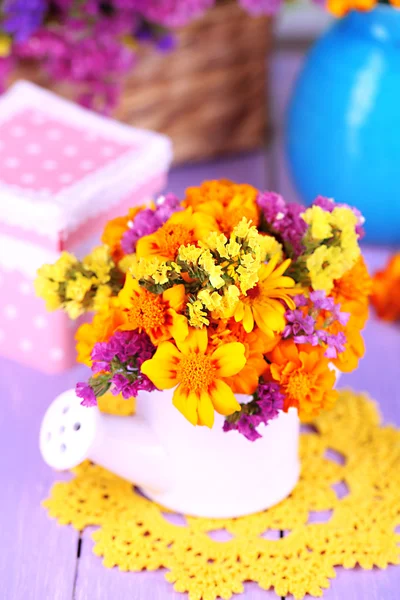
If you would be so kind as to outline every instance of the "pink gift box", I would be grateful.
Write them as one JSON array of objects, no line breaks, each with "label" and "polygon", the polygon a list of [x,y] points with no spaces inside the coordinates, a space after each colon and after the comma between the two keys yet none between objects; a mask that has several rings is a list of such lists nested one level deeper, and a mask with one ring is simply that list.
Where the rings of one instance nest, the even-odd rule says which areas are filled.
[{"label": "pink gift box", "polygon": [[1,199],[0,224],[0,354],[41,370],[54,373],[70,367],[75,361],[74,335],[76,327],[63,313],[46,313],[43,301],[34,296],[33,280],[40,265],[55,261],[63,249],[80,255],[95,235],[98,241],[105,223],[116,216],[126,214],[130,207],[145,202],[163,188],[172,156],[170,141],[165,136],[127,126],[84,109],[28,82],[18,82],[0,100],[0,185]]}]

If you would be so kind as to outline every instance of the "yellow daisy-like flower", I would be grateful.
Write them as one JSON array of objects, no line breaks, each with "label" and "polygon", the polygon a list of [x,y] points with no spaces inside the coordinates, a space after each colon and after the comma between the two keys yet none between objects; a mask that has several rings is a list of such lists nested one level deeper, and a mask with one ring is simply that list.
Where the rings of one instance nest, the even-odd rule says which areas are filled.
[{"label": "yellow daisy-like flower", "polygon": [[284,274],[291,262],[289,258],[277,267],[279,258],[276,254],[268,263],[261,266],[258,283],[248,291],[246,295],[241,297],[234,314],[236,322],[242,322],[246,333],[252,332],[255,323],[270,338],[283,331],[286,323],[285,318],[286,306],[292,309],[296,308],[292,296],[299,293],[299,289],[294,289],[295,281]]},{"label": "yellow daisy-like flower", "polygon": [[124,330],[137,330],[146,332],[154,344],[158,344],[173,337],[184,340],[188,333],[188,326],[186,317],[178,313],[184,309],[186,297],[184,285],[177,285],[170,288],[159,295],[152,293],[141,287],[137,281],[132,276],[128,275],[124,287],[119,294],[119,301],[125,317],[125,323],[118,328]]},{"label": "yellow daisy-like flower", "polygon": [[138,258],[154,256],[167,260],[175,260],[179,249],[183,245],[195,244],[199,240],[207,237],[210,232],[214,230],[218,230],[218,226],[212,216],[197,212],[193,212],[192,207],[185,210],[174,213],[167,222],[163,225],[154,233],[150,235],[142,237],[137,243],[136,252]]},{"label": "yellow daisy-like flower", "polygon": [[153,383],[159,390],[176,388],[173,395],[173,405],[194,425],[204,425],[211,428],[214,423],[214,411],[226,416],[240,409],[240,405],[237,401],[232,390],[224,379],[233,376],[242,370],[246,362],[244,344],[237,342],[229,343],[218,348],[211,354],[207,354],[208,344],[208,331],[204,328],[199,330],[190,328],[189,334],[185,341],[167,342],[160,344],[153,358],[142,363],[141,370]]}]

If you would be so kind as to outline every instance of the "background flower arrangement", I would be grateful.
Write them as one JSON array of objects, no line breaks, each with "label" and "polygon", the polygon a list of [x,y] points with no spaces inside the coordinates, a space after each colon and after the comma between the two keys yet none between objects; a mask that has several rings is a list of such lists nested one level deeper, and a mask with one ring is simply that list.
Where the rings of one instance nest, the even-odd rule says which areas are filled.
[{"label": "background flower arrangement", "polygon": [[[88,311],[96,311],[92,321],[81,326],[77,334],[78,360],[91,367],[92,374],[87,383],[78,383],[77,392],[85,405],[92,406],[107,391],[129,398],[144,390],[175,388],[173,404],[194,425],[213,426],[215,411],[225,416],[224,431],[235,429],[252,441],[258,438],[257,426],[294,406],[305,421],[332,406],[335,400],[333,363],[340,371],[353,371],[364,351],[361,331],[367,319],[370,279],[359,249],[363,218],[357,210],[322,197],[317,198],[310,208],[286,203],[282,197],[272,192],[261,193],[250,185],[240,185],[225,181],[211,181],[187,190],[182,202],[172,194],[159,198],[153,206],[133,208],[128,215],[109,222],[103,234],[103,244],[82,261],[65,252],[54,265],[44,265],[37,274],[36,289],[50,310],[64,309],[73,319]],[[251,395],[250,402],[239,404],[236,394]]]},{"label": "background flower arrangement", "polygon": [[[140,44],[151,44],[161,52],[169,51],[174,45],[173,30],[184,26],[202,15],[215,4],[215,0],[110,0],[105,2],[98,0],[5,0],[0,15],[1,44],[0,49],[2,57],[0,71],[3,87],[9,70],[14,68],[19,59],[34,59],[49,75],[51,79],[85,86],[78,98],[81,103],[109,112],[117,103],[121,89],[122,75],[127,75],[134,66],[138,56],[137,50]],[[237,0],[242,7],[252,15],[273,14],[278,10],[280,4],[267,0]]]},{"label": "background flower arrangement", "polygon": [[384,320],[390,322],[400,321],[400,253],[395,253],[390,258],[384,268],[378,271],[374,274],[372,287],[371,302],[378,316]]}]

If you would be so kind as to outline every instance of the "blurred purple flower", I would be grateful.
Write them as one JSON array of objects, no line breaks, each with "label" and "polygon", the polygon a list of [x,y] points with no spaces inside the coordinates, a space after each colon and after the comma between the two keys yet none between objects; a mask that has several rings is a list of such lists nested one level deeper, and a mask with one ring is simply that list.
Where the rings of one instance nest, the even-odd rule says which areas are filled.
[{"label": "blurred purple flower", "polygon": [[283,0],[239,0],[239,4],[248,12],[254,16],[267,15],[272,15],[277,13],[283,4]]},{"label": "blurred purple flower", "polygon": [[6,0],[3,7],[3,17],[2,28],[13,37],[16,42],[22,42],[27,39],[42,25],[46,11],[48,7],[46,0]]},{"label": "blurred purple flower", "polygon": [[134,218],[130,228],[123,235],[121,243],[121,247],[125,254],[132,254],[135,250],[137,242],[141,237],[152,234],[164,224],[171,216],[174,213],[181,209],[180,202],[178,198],[173,194],[159,197],[156,202],[156,206],[155,210],[147,208],[139,212]]},{"label": "blurred purple flower", "polygon": [[95,394],[90,384],[81,382],[76,384],[76,395],[82,399],[81,405],[88,407],[92,407],[97,405],[97,399]]},{"label": "blurred purple flower", "polygon": [[195,18],[199,17],[215,4],[215,0],[131,0],[132,6],[142,15],[148,20],[167,27],[181,27],[185,25]]},{"label": "blurred purple flower", "polygon": [[284,402],[284,397],[280,390],[279,385],[271,382],[260,383],[254,395],[254,399],[248,404],[242,404],[242,410],[226,418],[222,430],[226,432],[235,430],[246,437],[249,441],[254,441],[263,436],[257,431],[257,427],[262,423],[266,425],[279,414],[279,410],[283,410]]},{"label": "blurred purple flower", "polygon": [[276,193],[267,191],[258,195],[257,202],[262,211],[268,229],[272,229],[275,233],[279,234],[283,241],[290,246],[294,257],[299,256],[303,250],[302,239],[306,231],[307,226],[301,215],[304,210],[302,205],[294,203],[287,204],[281,195]]}]

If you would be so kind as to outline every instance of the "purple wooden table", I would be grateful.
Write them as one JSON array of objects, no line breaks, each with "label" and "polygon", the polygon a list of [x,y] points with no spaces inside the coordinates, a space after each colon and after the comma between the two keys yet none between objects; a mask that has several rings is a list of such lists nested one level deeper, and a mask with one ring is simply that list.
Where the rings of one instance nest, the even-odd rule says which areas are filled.
[{"label": "purple wooden table", "polygon": [[[47,496],[51,486],[60,476],[53,473],[41,460],[38,448],[38,435],[41,418],[47,406],[57,394],[73,386],[86,372],[80,366],[61,376],[46,376],[4,360],[0,360],[0,481],[3,487],[0,504],[0,600],[185,600],[186,595],[174,592],[161,573],[120,573],[117,569],[109,570],[103,567],[100,559],[93,555],[90,531],[85,531],[81,536],[71,528],[59,526],[49,519],[39,503]],[[343,385],[366,391],[379,401],[385,420],[400,426],[400,387],[398,380],[400,357],[400,330],[371,319],[365,334],[368,351],[357,372],[343,377]],[[170,176],[169,190],[179,194],[189,185],[196,185],[206,178],[226,177],[279,191],[288,197],[294,197],[283,164],[280,140],[269,151],[203,165],[176,169]],[[399,600],[400,568],[393,567],[384,571],[338,570],[338,576],[324,596],[328,600]],[[275,107],[275,121],[279,125],[288,88],[299,63],[298,55],[288,52],[279,54],[273,66],[278,75],[274,80],[280,84],[274,91]],[[246,584],[245,594],[236,598],[251,600],[272,600],[278,598],[273,591],[261,591],[256,584]],[[384,249],[368,249],[365,254],[372,269],[382,265],[388,254]]]}]

